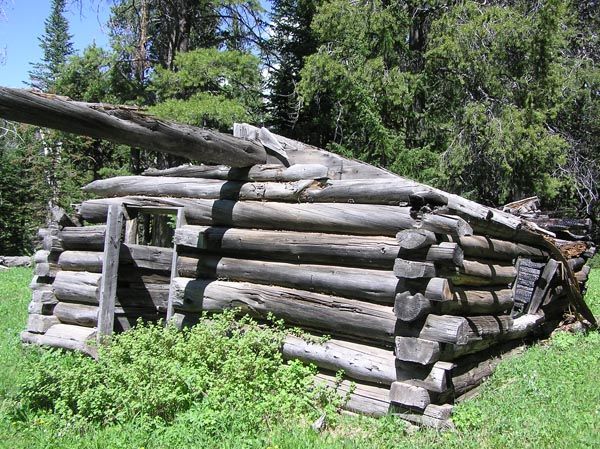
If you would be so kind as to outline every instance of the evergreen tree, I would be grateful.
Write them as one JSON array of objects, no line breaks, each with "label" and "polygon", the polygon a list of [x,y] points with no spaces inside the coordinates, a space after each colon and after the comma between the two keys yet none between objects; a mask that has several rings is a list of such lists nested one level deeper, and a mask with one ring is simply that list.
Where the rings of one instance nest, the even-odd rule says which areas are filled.
[{"label": "evergreen tree", "polygon": [[31,86],[44,91],[52,91],[57,77],[62,67],[66,62],[68,57],[74,53],[73,45],[71,41],[72,35],[69,34],[69,26],[68,22],[64,16],[66,5],[66,0],[53,0],[50,14],[45,23],[45,34],[39,38],[40,46],[43,51],[43,55],[42,62],[32,64],[33,68],[29,73]]}]

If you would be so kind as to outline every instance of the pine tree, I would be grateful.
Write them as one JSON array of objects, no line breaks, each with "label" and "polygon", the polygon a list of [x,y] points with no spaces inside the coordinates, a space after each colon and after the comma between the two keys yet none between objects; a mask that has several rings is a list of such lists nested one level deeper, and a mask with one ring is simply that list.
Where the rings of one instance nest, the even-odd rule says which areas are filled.
[{"label": "pine tree", "polygon": [[45,91],[52,91],[58,75],[62,67],[66,62],[68,57],[74,53],[73,45],[71,41],[72,35],[69,34],[69,25],[67,20],[64,16],[64,12],[66,7],[66,0],[53,0],[52,3],[51,13],[45,22],[45,34],[38,38],[43,52],[43,57],[41,62],[31,64],[33,68],[29,73],[30,81],[30,85],[35,88]]}]

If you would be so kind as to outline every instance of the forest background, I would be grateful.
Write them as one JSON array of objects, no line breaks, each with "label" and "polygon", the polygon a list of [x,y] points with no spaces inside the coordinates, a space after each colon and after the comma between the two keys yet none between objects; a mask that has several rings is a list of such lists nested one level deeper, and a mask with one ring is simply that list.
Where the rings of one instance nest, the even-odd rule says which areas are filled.
[{"label": "forest background", "polygon": [[[71,0],[80,5],[103,1],[111,5],[109,21],[110,49],[93,45],[75,53],[65,14],[68,0],[52,0],[52,11],[39,33],[43,59],[32,62],[29,86],[82,101],[140,105],[157,116],[229,132],[235,121],[267,126],[274,132],[385,168],[403,175],[493,206],[538,194],[545,208],[566,215],[592,218],[597,227],[599,218],[600,138],[600,2],[596,0],[508,0],[504,1],[394,0],[175,0]],[[150,167],[166,168],[186,161],[169,156],[5,121],[0,134],[0,254],[28,254],[34,250],[36,229],[45,223],[48,206],[58,205],[68,210],[85,197],[79,188],[92,180],[123,174],[137,174]]]}]

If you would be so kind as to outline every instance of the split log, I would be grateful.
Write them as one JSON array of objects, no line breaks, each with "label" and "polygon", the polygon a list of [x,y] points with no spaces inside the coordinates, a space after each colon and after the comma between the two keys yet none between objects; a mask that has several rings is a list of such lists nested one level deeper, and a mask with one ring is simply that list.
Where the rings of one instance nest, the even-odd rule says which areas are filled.
[{"label": "split log", "polygon": [[123,108],[107,105],[92,105],[84,103],[68,101],[59,97],[33,93],[25,90],[0,87],[0,116],[6,119],[107,140],[112,142],[166,153],[198,161],[213,163],[224,163],[238,168],[266,162],[266,151],[262,145],[217,132],[153,118],[137,112],[131,108]]},{"label": "split log", "polygon": [[399,381],[392,383],[389,393],[390,403],[410,409],[423,410],[432,403],[432,393],[424,387],[414,385],[410,383]]},{"label": "split log", "polygon": [[421,229],[412,229],[408,230],[403,230],[397,233],[396,238],[400,246],[400,250],[408,252],[429,247],[437,242],[437,237],[433,232]]},{"label": "split log", "polygon": [[215,312],[238,307],[242,312],[264,320],[270,314],[292,325],[300,325],[341,336],[350,336],[356,339],[379,342],[392,342],[395,331],[396,319],[390,307],[305,291],[247,283],[188,279],[184,278],[177,278],[173,281],[175,309],[194,312],[204,311]]},{"label": "split log", "polygon": [[27,330],[28,332],[44,334],[50,327],[60,323],[59,322],[58,318],[52,315],[30,314],[28,315]]},{"label": "split log", "polygon": [[398,254],[398,244],[394,239],[387,237],[358,236],[288,231],[275,231],[244,229],[211,227],[187,225],[175,230],[175,244],[184,246],[218,252],[219,254],[270,259],[303,263],[318,263],[391,269]]},{"label": "split log", "polygon": [[179,257],[178,264],[179,276],[191,278],[213,278],[251,282],[259,284],[276,285],[303,290],[313,291],[351,298],[392,305],[396,292],[403,287],[398,279],[389,271],[322,265],[294,264],[222,257],[215,255],[202,255],[197,258]]},{"label": "split log", "polygon": [[271,202],[237,202],[226,200],[213,200],[178,198],[140,197],[122,197],[116,198],[84,201],[80,207],[79,213],[87,222],[105,222],[108,205],[126,203],[140,206],[183,207],[188,224],[193,224],[304,231],[329,232],[368,235],[382,235],[395,236],[399,230],[415,226],[416,222],[410,215],[410,208],[406,207],[357,204],[290,204]]},{"label": "split log", "polygon": [[453,299],[453,295],[449,280],[445,278],[434,277],[429,280],[426,286],[424,293],[425,297],[433,301],[449,301]]},{"label": "split log", "polygon": [[28,306],[28,314],[34,314],[51,315],[53,311],[54,307],[58,301],[55,296],[50,285],[49,285],[44,289],[40,289],[33,291],[31,300]]},{"label": "split log", "polygon": [[96,352],[95,346],[88,343],[95,340],[96,329],[92,328],[88,328],[79,326],[60,324],[56,324],[49,329],[44,335],[25,332],[21,332],[21,342],[26,343],[54,347],[83,352],[96,357]]},{"label": "split log", "polygon": [[390,408],[389,389],[384,387],[378,387],[361,383],[356,383],[346,379],[339,382],[334,375],[324,373],[320,373],[315,376],[315,384],[322,385],[335,389],[341,398],[348,399],[343,408],[350,411],[370,416],[379,417],[387,414]]},{"label": "split log", "polygon": [[412,366],[396,366],[396,359],[392,351],[346,341],[331,339],[321,344],[308,342],[301,338],[287,335],[282,348],[283,356],[287,359],[295,359],[318,366],[319,368],[334,372],[343,370],[345,375],[351,378],[377,384],[388,385],[397,380],[401,380],[418,378],[422,379],[426,377],[427,370]]},{"label": "split log", "polygon": [[449,361],[454,360],[465,355],[480,351],[500,343],[525,337],[532,332],[544,321],[544,317],[536,315],[524,315],[513,320],[512,326],[502,333],[478,340],[472,340],[464,345],[452,344],[445,344],[435,341],[422,338],[405,337],[401,336],[396,337],[395,353],[397,358],[404,361],[425,364],[430,364],[440,360]]},{"label": "split log", "polygon": [[439,430],[450,430],[455,428],[450,418],[452,413],[453,406],[449,404],[438,405],[434,404],[430,404],[420,413],[415,413],[405,410],[393,412],[393,415],[403,420],[420,426],[424,426]]},{"label": "split log", "polygon": [[329,177],[328,169],[325,165],[319,164],[297,164],[286,167],[279,164],[267,164],[263,165],[255,165],[245,168],[234,168],[224,165],[215,166],[203,165],[184,165],[163,170],[151,169],[146,170],[142,175],[147,176],[179,177],[194,178],[216,179],[238,181],[262,181],[289,182],[310,179],[320,179]]},{"label": "split log", "polygon": [[402,279],[408,279],[431,278],[436,277],[436,268],[434,264],[430,262],[423,262],[406,260],[398,258],[394,264],[394,275]]}]

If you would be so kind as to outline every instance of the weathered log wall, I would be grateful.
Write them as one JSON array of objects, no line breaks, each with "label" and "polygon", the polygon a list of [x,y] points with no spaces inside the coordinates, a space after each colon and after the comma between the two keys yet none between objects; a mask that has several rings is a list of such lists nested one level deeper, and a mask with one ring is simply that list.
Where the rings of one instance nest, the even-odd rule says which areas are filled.
[{"label": "weathered log wall", "polygon": [[[394,410],[415,421],[441,427],[448,426],[449,410],[442,405],[477,385],[495,366],[491,360],[544,329],[542,323],[552,323],[560,316],[573,292],[566,287],[572,274],[584,271],[584,250],[569,258],[556,256],[556,248],[518,218],[353,161],[344,167],[342,158],[314,149],[282,139],[288,158],[296,164],[289,167],[273,164],[237,170],[222,166],[184,166],[140,175],[93,182],[85,190],[106,197],[81,203],[78,217],[91,226],[54,226],[40,233],[44,247],[37,255],[29,324],[23,341],[91,351],[86,342],[95,333],[98,321],[107,211],[112,204],[154,208],[152,213],[174,207],[182,208],[185,222],[174,231],[174,249],[142,245],[136,241],[137,218],[133,217],[125,224],[125,238],[120,247],[114,330],[127,330],[139,319],[156,321],[173,308],[175,324],[199,322],[202,311],[211,313],[233,308],[262,320],[273,315],[288,324],[331,339],[320,345],[290,335],[283,344],[282,355],[319,366],[323,383],[333,382],[327,373],[343,370],[347,378],[337,388],[350,393],[350,381],[358,382],[347,408],[376,416]],[[530,314],[520,301],[535,296],[538,310]],[[558,260],[548,279],[542,277],[543,268],[550,259]],[[518,290],[525,284],[527,296]]]}]

